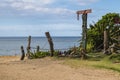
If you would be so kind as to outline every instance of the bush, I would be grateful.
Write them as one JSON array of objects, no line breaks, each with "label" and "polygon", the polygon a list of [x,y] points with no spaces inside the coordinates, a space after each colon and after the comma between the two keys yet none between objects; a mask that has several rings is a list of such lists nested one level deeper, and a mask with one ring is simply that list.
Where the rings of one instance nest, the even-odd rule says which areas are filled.
[{"label": "bush", "polygon": [[40,58],[42,58],[50,55],[50,53],[48,52],[37,52],[35,53],[31,53],[30,56],[31,59]]}]

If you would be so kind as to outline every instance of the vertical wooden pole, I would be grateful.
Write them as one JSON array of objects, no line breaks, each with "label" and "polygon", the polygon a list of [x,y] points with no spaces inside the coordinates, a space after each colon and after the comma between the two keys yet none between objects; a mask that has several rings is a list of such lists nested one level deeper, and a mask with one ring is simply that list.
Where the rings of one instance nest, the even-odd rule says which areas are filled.
[{"label": "vertical wooden pole", "polygon": [[104,33],[104,53],[106,53],[108,48],[108,37],[107,30],[105,30]]},{"label": "vertical wooden pole", "polygon": [[27,55],[28,59],[30,56],[30,52],[31,46],[30,48],[31,40],[31,36],[28,37],[28,42],[27,51]]},{"label": "vertical wooden pole", "polygon": [[37,46],[37,52],[39,52],[40,48],[41,47]]},{"label": "vertical wooden pole", "polygon": [[23,46],[21,46],[21,52],[22,54],[20,60],[24,60],[25,54]]},{"label": "vertical wooden pole", "polygon": [[86,9],[88,10],[83,10],[77,11],[77,18],[79,21],[79,14],[82,14],[82,47],[84,50],[85,51],[86,51],[87,43],[87,14],[92,12],[92,10],[90,9]]},{"label": "vertical wooden pole", "polygon": [[82,14],[82,42],[83,48],[86,52],[87,40],[87,12],[86,14]]},{"label": "vertical wooden pole", "polygon": [[50,32],[45,32],[47,38],[50,46],[50,52],[51,52],[50,56],[52,57],[54,52],[54,45],[51,37],[49,33]]}]

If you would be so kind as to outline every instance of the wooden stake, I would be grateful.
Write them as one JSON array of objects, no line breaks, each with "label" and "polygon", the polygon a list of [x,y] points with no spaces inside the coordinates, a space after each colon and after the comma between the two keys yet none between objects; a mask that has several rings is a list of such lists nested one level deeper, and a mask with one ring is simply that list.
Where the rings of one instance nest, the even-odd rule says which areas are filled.
[{"label": "wooden stake", "polygon": [[31,46],[30,48],[31,40],[31,36],[28,37],[28,42],[27,51],[27,55],[28,59],[30,56],[30,52]]},{"label": "wooden stake", "polygon": [[107,30],[105,30],[104,33],[104,53],[106,53],[108,48],[108,37]]},{"label": "wooden stake", "polygon": [[39,52],[40,48],[41,47],[37,46],[37,52]]},{"label": "wooden stake", "polygon": [[50,47],[50,52],[51,52],[50,56],[52,57],[54,52],[54,45],[51,37],[49,33],[50,32],[47,32],[45,33],[49,43]]},{"label": "wooden stake", "polygon": [[21,52],[22,54],[20,60],[24,60],[25,56],[25,54],[23,46],[21,46]]}]

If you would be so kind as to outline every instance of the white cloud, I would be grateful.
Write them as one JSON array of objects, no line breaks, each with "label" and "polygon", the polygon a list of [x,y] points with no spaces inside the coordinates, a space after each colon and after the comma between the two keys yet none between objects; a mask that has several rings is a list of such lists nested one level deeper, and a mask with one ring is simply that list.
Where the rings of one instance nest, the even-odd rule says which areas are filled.
[{"label": "white cloud", "polygon": [[55,1],[53,0],[21,0],[24,2],[37,3],[35,4],[39,3],[43,5],[51,4]]},{"label": "white cloud", "polygon": [[[75,11],[66,8],[54,7],[51,8],[51,7],[46,4],[51,4],[55,1],[53,0],[7,0],[3,1],[1,4],[0,2],[2,8],[3,7],[8,7],[12,9],[13,10],[17,10],[22,12],[22,14],[26,14],[26,12],[28,12],[28,16],[31,11],[32,13],[33,14],[37,14],[35,13],[39,14],[43,13],[43,14],[47,13],[45,14],[65,14],[69,12],[69,13],[73,13]],[[21,13],[20,14],[21,16]]]},{"label": "white cloud", "polygon": [[78,2],[76,3],[83,6],[87,5],[100,1],[98,0],[75,0]]},{"label": "white cloud", "polygon": [[[15,11],[16,10],[21,12],[16,14],[18,15],[22,15],[24,14],[29,15],[34,14],[32,15],[41,14],[65,14],[65,15],[69,13],[70,16],[72,12],[72,14],[76,12],[75,11],[70,9],[73,4],[74,5],[78,5],[77,4],[81,5],[85,5],[99,1],[97,0],[68,0],[64,1],[58,0],[2,0],[0,4],[0,8],[1,6],[2,8],[7,6],[8,7]],[[63,3],[69,6],[69,8],[62,7],[63,4],[61,3]],[[58,4],[59,6],[54,7],[50,7],[55,5],[54,4]],[[71,3],[72,5],[70,5]]]}]

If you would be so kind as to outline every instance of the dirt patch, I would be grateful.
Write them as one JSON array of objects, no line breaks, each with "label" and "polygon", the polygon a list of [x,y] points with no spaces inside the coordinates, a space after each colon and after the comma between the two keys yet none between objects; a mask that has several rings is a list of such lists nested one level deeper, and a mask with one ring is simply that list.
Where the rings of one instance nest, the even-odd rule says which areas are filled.
[{"label": "dirt patch", "polygon": [[[97,69],[84,68],[80,68],[78,69],[72,68],[66,65],[62,64],[64,62],[62,61],[54,60],[50,58],[37,59],[29,60],[19,61],[19,57],[11,58],[2,57],[2,59],[0,56],[0,80],[120,80],[120,75],[112,71]],[[4,61],[1,61],[2,60]]]}]

